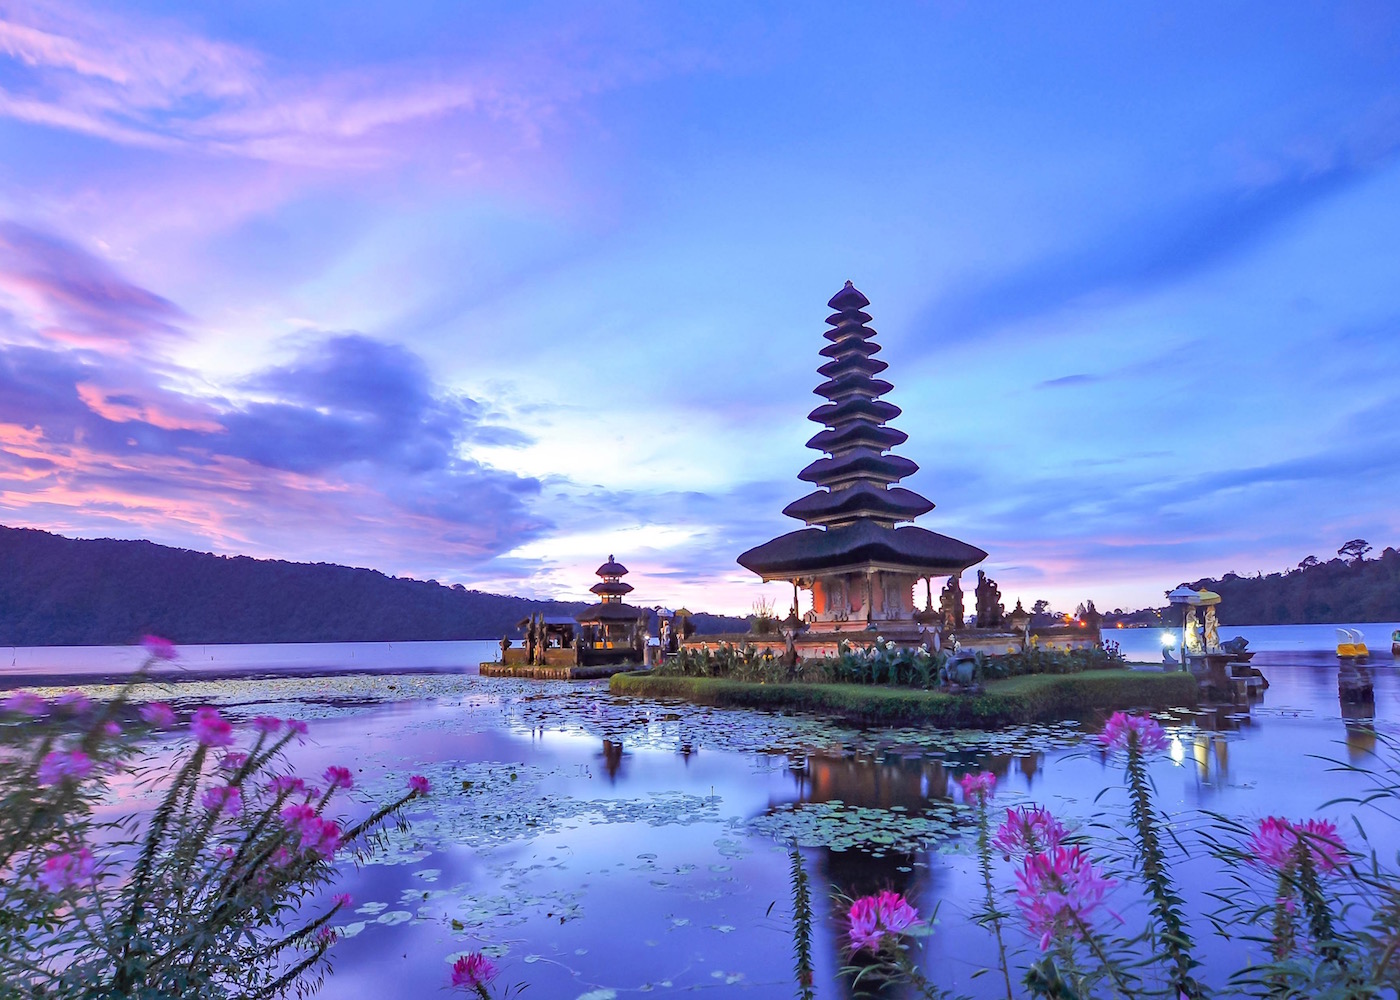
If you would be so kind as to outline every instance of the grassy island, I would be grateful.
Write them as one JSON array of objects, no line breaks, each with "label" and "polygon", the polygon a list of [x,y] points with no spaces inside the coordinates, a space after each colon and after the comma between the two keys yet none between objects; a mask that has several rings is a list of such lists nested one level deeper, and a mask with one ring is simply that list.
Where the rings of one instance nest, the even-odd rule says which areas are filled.
[{"label": "grassy island", "polygon": [[805,710],[863,723],[918,723],[947,728],[983,728],[1068,718],[1083,712],[1106,712],[1131,708],[1163,708],[1196,704],[1197,684],[1189,673],[1126,669],[1108,669],[1066,674],[1030,674],[988,681],[982,694],[966,695],[880,685],[837,683],[764,683],[712,677],[664,676],[649,672],[617,674],[609,682],[613,694],[651,698],[674,698],[713,706]]}]

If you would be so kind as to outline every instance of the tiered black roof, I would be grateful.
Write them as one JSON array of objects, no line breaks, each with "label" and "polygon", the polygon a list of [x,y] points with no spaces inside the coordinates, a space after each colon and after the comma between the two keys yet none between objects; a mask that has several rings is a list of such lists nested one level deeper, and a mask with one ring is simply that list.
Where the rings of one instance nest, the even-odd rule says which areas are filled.
[{"label": "tiered black roof", "polygon": [[633,621],[646,616],[648,612],[623,603],[621,599],[635,588],[619,579],[629,572],[625,566],[615,561],[614,556],[609,555],[608,560],[595,571],[602,581],[592,586],[590,591],[601,598],[600,604],[589,607],[575,616],[580,623],[601,622]]},{"label": "tiered black roof", "polygon": [[918,470],[916,463],[884,452],[907,439],[906,435],[885,425],[900,414],[900,408],[877,398],[893,389],[892,383],[872,376],[888,366],[871,357],[880,348],[874,341],[876,332],[868,326],[872,316],[862,310],[870,301],[849,282],[828,303],[837,312],[827,319],[830,360],[818,370],[829,379],[813,391],[831,401],[813,410],[808,418],[828,428],[810,439],[808,446],[831,456],[817,461],[799,473],[799,478],[825,487],[788,506],[783,512],[813,525],[840,527],[866,517],[889,528],[932,510],[935,505],[913,491],[890,486]]},{"label": "tiered black roof", "polygon": [[928,573],[958,572],[984,558],[987,553],[963,542],[916,527],[895,528],[901,522],[911,521],[934,508],[933,503],[911,490],[893,485],[917,471],[916,463],[887,452],[907,440],[906,434],[886,424],[901,413],[899,407],[878,398],[894,387],[876,376],[889,367],[872,356],[881,351],[865,309],[870,301],[849,282],[828,303],[836,312],[826,320],[829,345],[819,352],[830,360],[817,369],[827,380],[814,391],[828,400],[808,415],[825,428],[809,440],[807,446],[827,454],[799,472],[799,478],[822,488],[786,506],[784,513],[816,526],[785,535],[739,556],[740,564],[766,577],[874,562]]}]

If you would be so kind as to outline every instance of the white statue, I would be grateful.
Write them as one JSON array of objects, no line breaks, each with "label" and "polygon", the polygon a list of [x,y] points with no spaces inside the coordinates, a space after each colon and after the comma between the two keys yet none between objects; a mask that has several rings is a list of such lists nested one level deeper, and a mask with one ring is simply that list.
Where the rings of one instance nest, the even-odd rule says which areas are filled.
[{"label": "white statue", "polygon": [[1205,611],[1205,624],[1204,643],[1206,651],[1212,653],[1217,653],[1221,651],[1218,632],[1218,622],[1215,605],[1207,605]]},{"label": "white statue", "polygon": [[1199,623],[1193,609],[1188,608],[1187,613],[1185,639],[1185,649],[1188,654],[1204,654],[1204,647],[1200,631]]}]

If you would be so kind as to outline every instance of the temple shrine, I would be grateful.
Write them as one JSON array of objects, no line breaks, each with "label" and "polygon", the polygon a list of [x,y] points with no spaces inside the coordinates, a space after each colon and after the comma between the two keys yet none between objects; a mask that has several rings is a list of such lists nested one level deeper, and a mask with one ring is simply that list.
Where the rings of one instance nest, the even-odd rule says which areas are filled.
[{"label": "temple shrine", "polygon": [[[741,553],[737,562],[766,581],[785,581],[793,586],[793,608],[784,627],[790,652],[803,657],[835,654],[839,640],[860,644],[878,636],[901,645],[935,648],[956,636],[963,643],[1002,653],[1011,645],[1029,641],[1029,615],[1019,607],[1007,616],[994,581],[978,573],[975,626],[965,626],[961,574],[988,556],[981,548],[911,523],[936,506],[924,496],[897,484],[918,470],[915,462],[891,452],[909,437],[889,424],[902,410],[882,398],[894,386],[878,377],[889,365],[874,357],[881,349],[867,311],[869,300],[849,282],[827,303],[835,312],[828,319],[822,356],[829,359],[817,369],[826,380],[813,391],[827,401],[808,414],[822,428],[806,445],[823,454],[800,472],[798,478],[818,488],[784,508],[784,513],[808,525]],[[799,592],[810,592],[811,610],[799,620]],[[916,587],[923,580],[925,608],[917,606]],[[938,609],[933,604],[933,580],[940,580]],[[1055,637],[1068,645],[1076,636]]]},{"label": "temple shrine", "polygon": [[575,617],[579,627],[578,646],[578,662],[582,665],[642,663],[649,611],[623,603],[623,598],[635,588],[620,579],[630,572],[610,554],[608,560],[595,571],[601,580],[589,590],[600,598],[600,603],[578,613]]}]

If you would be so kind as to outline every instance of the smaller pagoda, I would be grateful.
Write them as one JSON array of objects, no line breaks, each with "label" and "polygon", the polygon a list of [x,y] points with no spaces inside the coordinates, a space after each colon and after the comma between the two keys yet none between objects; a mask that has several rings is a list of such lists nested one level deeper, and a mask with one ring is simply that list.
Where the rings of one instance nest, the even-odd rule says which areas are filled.
[{"label": "smaller pagoda", "polygon": [[595,571],[600,581],[589,589],[600,598],[600,602],[578,613],[575,618],[579,626],[577,644],[579,665],[594,665],[633,662],[639,663],[643,660],[646,625],[650,616],[647,610],[628,605],[622,599],[635,588],[621,579],[630,572],[610,554],[607,561]]}]

